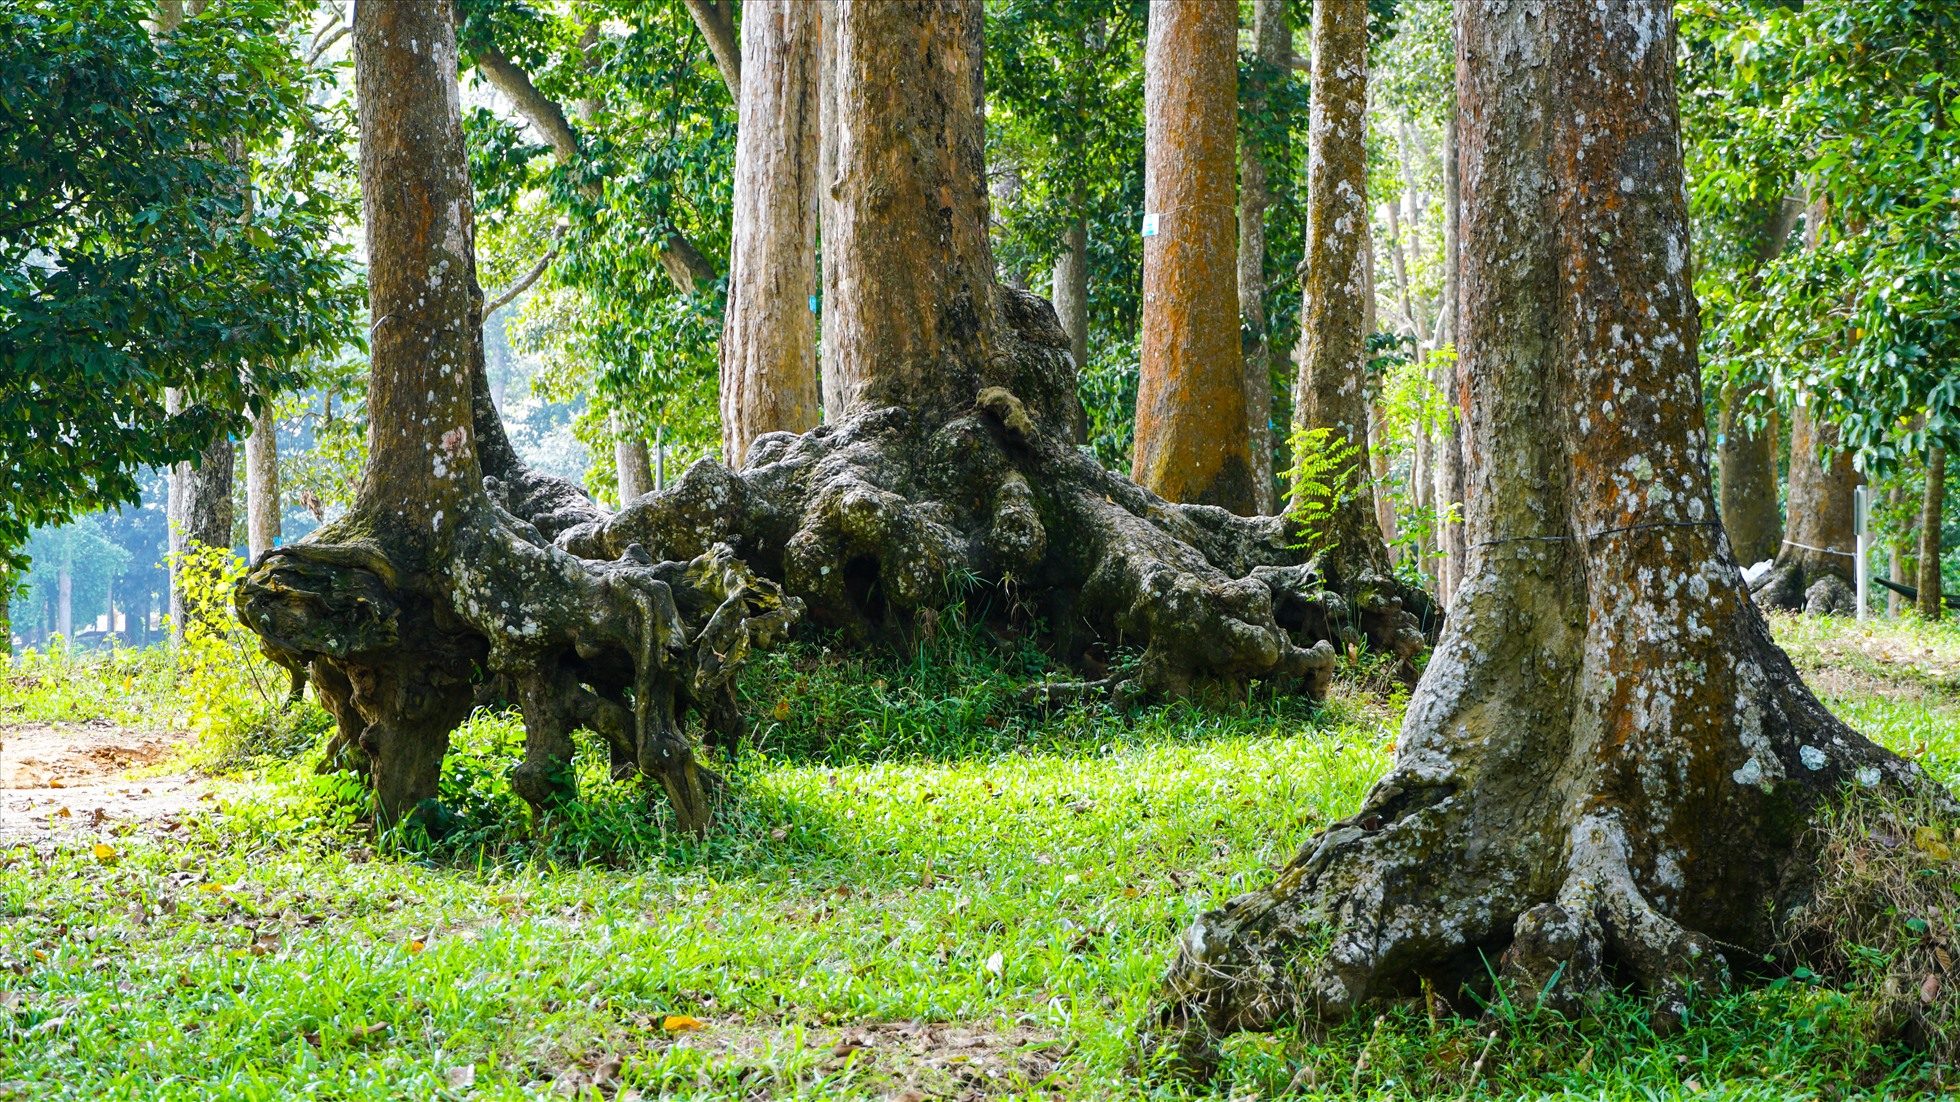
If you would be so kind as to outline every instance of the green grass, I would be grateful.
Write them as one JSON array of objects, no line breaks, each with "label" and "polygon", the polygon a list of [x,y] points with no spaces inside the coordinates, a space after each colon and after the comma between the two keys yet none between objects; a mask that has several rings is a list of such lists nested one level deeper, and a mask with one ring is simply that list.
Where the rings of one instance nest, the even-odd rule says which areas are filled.
[{"label": "green grass", "polygon": [[[373,844],[356,825],[336,781],[313,777],[309,761],[260,760],[228,801],[168,837],[109,838],[119,855],[103,863],[83,837],[0,854],[0,1077],[33,1098],[514,1098],[550,1096],[553,1079],[620,1059],[619,1083],[649,1098],[896,1097],[909,1080],[933,1096],[1125,1098],[1179,1093],[1125,1075],[1131,1035],[1188,917],[1264,880],[1317,825],[1350,811],[1386,764],[1402,701],[1347,684],[1325,709],[1288,701],[1155,708],[1128,716],[1095,706],[1045,716],[1020,705],[1017,688],[1043,671],[1035,655],[958,638],[935,644],[922,662],[829,656],[802,646],[766,658],[743,684],[762,750],[721,765],[736,781],[720,830],[703,844],[667,832],[663,801],[640,785],[607,781],[595,746],[581,753],[581,804],[549,822],[531,824],[501,778],[522,730],[507,716],[480,713],[459,735],[443,783],[461,826],[439,845]],[[1857,994],[1789,981],[1711,999],[1686,1031],[1656,1038],[1631,999],[1579,1023],[1497,1007],[1488,1021],[1431,1018],[1418,1006],[1311,1035],[1292,1031],[1232,1041],[1218,1097],[1434,1098],[1790,1098],[1915,1095],[1925,1071],[1879,1035]],[[1938,671],[1960,668],[1960,633],[1946,627],[1874,628],[1923,653],[1912,664],[1841,656],[1860,628],[1776,620],[1805,673],[1870,661],[1829,683],[1840,713],[1952,779],[1960,689]],[[972,1032],[988,1058],[926,1067],[883,1051],[838,1054],[849,1030],[905,1020]],[[116,666],[98,661],[65,667],[75,688],[0,689],[0,717],[83,718]],[[1033,1086],[978,1075],[1018,1061],[1036,1074]],[[707,1023],[681,1043],[663,1027],[669,1014]]]}]

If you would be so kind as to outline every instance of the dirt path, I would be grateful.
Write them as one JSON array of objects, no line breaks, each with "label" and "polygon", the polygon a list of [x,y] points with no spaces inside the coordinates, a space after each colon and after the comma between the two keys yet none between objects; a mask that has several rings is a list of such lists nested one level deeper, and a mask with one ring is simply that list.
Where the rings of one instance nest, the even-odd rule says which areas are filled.
[{"label": "dirt path", "polygon": [[157,773],[177,754],[180,733],[117,727],[100,720],[81,723],[0,725],[0,844],[43,839],[75,831],[105,833],[148,826],[166,828],[208,796],[210,781],[181,772]]}]

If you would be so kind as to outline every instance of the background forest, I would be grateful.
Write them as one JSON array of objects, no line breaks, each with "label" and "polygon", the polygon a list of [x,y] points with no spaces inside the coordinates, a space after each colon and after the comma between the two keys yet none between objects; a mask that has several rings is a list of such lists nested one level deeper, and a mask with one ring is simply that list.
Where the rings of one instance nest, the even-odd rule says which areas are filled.
[{"label": "background forest", "polygon": [[[1927,489],[1928,461],[1952,439],[1957,394],[1953,321],[1951,80],[1937,66],[1955,17],[1943,4],[1687,4],[1680,7],[1681,75],[1711,431],[1757,443],[1746,492],[1760,505],[1737,553],[1750,564],[1779,554],[1799,420],[1834,440],[1869,485],[1872,576],[1915,587],[1925,531],[1948,586],[1960,583],[1960,504]],[[651,445],[668,476],[720,448],[717,390],[735,126],[733,101],[700,29],[681,4],[531,6],[466,3],[463,43],[494,41],[507,62],[463,74],[486,294],[515,296],[484,327],[500,407],[526,460],[616,502],[618,444]],[[987,134],[996,252],[1004,281],[1052,297],[1075,263],[1084,265],[1082,393],[1094,455],[1126,473],[1134,444],[1141,282],[1143,3],[993,1],[988,10]],[[1368,161],[1374,288],[1372,486],[1400,571],[1438,593],[1452,498],[1437,476],[1452,417],[1440,381],[1454,350],[1443,317],[1452,43],[1448,5],[1372,0]],[[226,16],[267,20],[250,60],[294,90],[287,126],[249,153],[257,226],[304,240],[310,218],[334,227],[303,274],[313,302],[293,304],[279,359],[259,371],[278,386],[262,399],[277,433],[278,531],[289,541],[347,507],[365,454],[358,204],[353,192],[346,42],[326,30],[345,14],[259,3]],[[20,499],[11,603],[14,646],[45,646],[52,637],[149,641],[169,613],[162,471],[138,465],[64,497],[45,517]],[[1308,3],[1262,4],[1291,31],[1284,65],[1258,52],[1252,2],[1241,6],[1240,133],[1267,153],[1259,320],[1247,312],[1240,339],[1269,369],[1272,470],[1286,471],[1303,246]],[[581,120],[579,160],[567,159],[506,87],[543,98]],[[684,235],[702,261],[685,290],[669,276],[652,226]],[[246,447],[231,453],[229,544],[247,548]],[[59,26],[50,9],[13,5],[22,59]],[[134,181],[95,180],[104,204],[138,201]],[[205,291],[248,305],[251,284],[222,278]],[[198,203],[187,182],[164,203]],[[1908,602],[1877,589],[1892,614]],[[1848,508],[1814,500],[1799,512]],[[1848,556],[1826,564],[1850,579]]]}]

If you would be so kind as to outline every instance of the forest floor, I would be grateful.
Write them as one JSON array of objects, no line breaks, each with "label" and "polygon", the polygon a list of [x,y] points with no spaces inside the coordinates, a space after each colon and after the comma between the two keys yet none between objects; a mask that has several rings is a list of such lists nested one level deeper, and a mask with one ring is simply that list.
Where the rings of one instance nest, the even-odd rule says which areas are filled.
[{"label": "forest floor", "polygon": [[[581,802],[549,822],[531,823],[502,778],[523,736],[514,718],[481,712],[458,735],[442,783],[460,826],[441,841],[372,838],[357,821],[358,790],[312,771],[322,716],[301,704],[262,730],[191,739],[184,681],[158,652],[15,660],[0,670],[0,1098],[1111,1098],[1178,1097],[1192,1089],[1128,1076],[1132,1039],[1180,930],[1193,914],[1267,879],[1313,829],[1350,811],[1386,765],[1406,695],[1375,667],[1351,664],[1331,701],[1161,706],[1125,716],[1097,706],[1035,713],[1018,692],[1044,665],[1027,646],[948,631],[912,659],[840,657],[803,644],[765,657],[743,683],[755,745],[723,769],[734,782],[715,836],[701,844],[669,832],[665,804],[641,785],[610,782],[596,746],[581,757]],[[1942,1075],[1878,1029],[1868,999],[1812,980],[1784,980],[1707,999],[1682,1032],[1656,1037],[1636,999],[1612,1000],[1581,1022],[1495,1004],[1484,1020],[1432,1019],[1418,1006],[1332,1028],[1234,1039],[1215,1097],[1753,1099],[1928,1096]],[[1960,629],[1777,618],[1778,637],[1838,714],[1952,783],[1960,779]]]}]

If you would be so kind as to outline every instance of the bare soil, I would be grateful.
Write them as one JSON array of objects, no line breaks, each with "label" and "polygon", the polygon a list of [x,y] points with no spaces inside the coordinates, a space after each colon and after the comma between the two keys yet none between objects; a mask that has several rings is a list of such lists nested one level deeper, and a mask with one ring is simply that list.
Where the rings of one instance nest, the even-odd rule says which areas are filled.
[{"label": "bare soil", "polygon": [[120,727],[99,720],[80,723],[0,725],[0,843],[38,840],[69,832],[122,833],[132,829],[169,829],[201,801],[210,799],[209,779],[168,769],[178,754],[181,733]]}]

